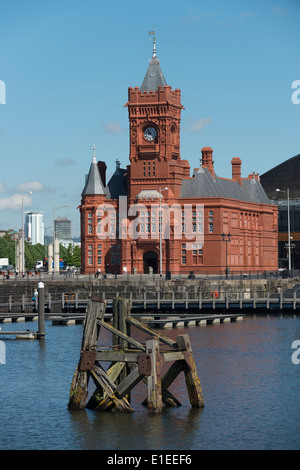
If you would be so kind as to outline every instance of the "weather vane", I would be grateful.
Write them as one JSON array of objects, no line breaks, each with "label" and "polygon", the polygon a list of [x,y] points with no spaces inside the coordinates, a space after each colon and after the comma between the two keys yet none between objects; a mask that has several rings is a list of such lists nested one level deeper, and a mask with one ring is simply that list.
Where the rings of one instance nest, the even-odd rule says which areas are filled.
[{"label": "weather vane", "polygon": [[153,31],[149,31],[149,35],[153,35],[153,58],[156,58],[156,41],[155,30],[155,26],[153,26]]}]

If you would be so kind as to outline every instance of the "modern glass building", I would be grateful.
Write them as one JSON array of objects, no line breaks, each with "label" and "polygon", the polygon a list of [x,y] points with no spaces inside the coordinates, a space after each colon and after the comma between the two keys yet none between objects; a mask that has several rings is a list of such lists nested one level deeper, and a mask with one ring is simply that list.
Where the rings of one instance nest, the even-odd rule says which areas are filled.
[{"label": "modern glass building", "polygon": [[279,267],[289,268],[288,247],[288,234],[290,234],[291,269],[300,269],[300,153],[278,165],[261,176],[260,180],[263,187],[269,197],[274,204],[278,205],[278,245]]},{"label": "modern glass building", "polygon": [[24,226],[25,230],[25,238],[29,241],[34,245],[39,243],[43,245],[44,243],[44,233],[43,212],[25,212],[25,222]]}]

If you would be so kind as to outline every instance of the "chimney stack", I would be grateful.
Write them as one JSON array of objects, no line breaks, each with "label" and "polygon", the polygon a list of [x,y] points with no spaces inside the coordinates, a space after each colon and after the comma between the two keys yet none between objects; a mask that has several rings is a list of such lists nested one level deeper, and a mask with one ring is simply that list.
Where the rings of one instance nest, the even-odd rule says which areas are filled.
[{"label": "chimney stack", "polygon": [[213,162],[213,158],[212,157],[213,151],[211,147],[205,147],[201,149],[202,155],[202,167],[206,167],[210,172],[212,174],[213,178],[215,178]]},{"label": "chimney stack", "polygon": [[104,161],[98,161],[97,164],[101,179],[104,187],[106,186],[106,171],[107,167]]},{"label": "chimney stack", "polygon": [[241,174],[241,160],[239,157],[235,157],[231,160],[232,168],[232,178],[233,180],[238,182],[241,186],[242,185]]}]

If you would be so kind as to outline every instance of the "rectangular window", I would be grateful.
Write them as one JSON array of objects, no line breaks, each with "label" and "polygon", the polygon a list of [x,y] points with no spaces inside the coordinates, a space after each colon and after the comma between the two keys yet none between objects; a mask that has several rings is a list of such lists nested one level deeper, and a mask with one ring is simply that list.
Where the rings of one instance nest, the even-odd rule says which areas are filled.
[{"label": "rectangular window", "polygon": [[209,231],[211,234],[214,230],[214,213],[213,211],[209,211]]},{"label": "rectangular window", "polygon": [[185,265],[186,263],[186,244],[182,244],[181,249],[181,264]]},{"label": "rectangular window", "polygon": [[101,218],[98,218],[97,221],[97,233],[101,233],[102,227],[102,223]]}]

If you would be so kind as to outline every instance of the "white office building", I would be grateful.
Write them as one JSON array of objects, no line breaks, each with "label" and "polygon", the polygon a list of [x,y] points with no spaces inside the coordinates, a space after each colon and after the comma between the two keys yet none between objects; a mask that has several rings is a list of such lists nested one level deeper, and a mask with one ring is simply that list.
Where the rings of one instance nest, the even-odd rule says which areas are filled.
[{"label": "white office building", "polygon": [[44,245],[44,233],[43,212],[25,212],[25,238],[33,245],[40,243],[40,244]]}]

